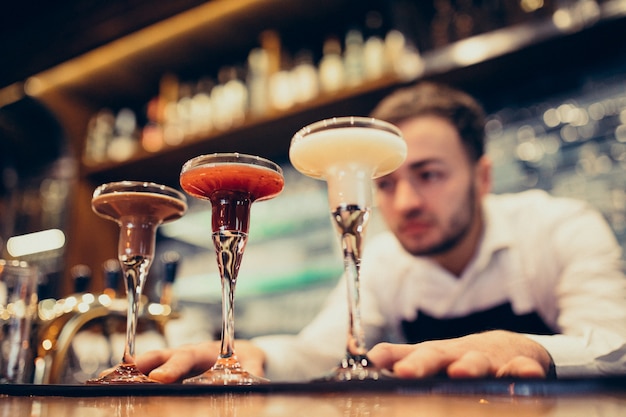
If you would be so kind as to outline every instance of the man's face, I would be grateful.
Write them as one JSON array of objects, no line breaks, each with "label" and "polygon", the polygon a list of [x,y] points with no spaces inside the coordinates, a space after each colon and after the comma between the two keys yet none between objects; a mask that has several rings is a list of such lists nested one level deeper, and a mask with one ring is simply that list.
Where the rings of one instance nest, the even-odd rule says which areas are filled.
[{"label": "man's face", "polygon": [[488,161],[484,158],[477,164],[472,164],[466,154],[458,133],[454,127],[445,119],[434,116],[423,116],[408,120],[398,125],[404,136],[408,146],[408,152],[406,160],[396,171],[375,181],[378,207],[388,226],[408,252],[414,255],[440,255],[453,248],[466,237],[473,225],[480,220],[480,199],[488,191],[490,184]]}]

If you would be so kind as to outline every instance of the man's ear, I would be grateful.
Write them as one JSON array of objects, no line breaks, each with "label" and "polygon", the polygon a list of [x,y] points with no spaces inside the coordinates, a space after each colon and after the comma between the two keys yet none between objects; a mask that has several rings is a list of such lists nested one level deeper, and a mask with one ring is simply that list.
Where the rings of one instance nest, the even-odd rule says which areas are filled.
[{"label": "man's ear", "polygon": [[475,166],[475,174],[476,188],[478,191],[480,197],[481,197],[491,192],[492,186],[492,162],[488,155],[483,155],[477,162]]}]

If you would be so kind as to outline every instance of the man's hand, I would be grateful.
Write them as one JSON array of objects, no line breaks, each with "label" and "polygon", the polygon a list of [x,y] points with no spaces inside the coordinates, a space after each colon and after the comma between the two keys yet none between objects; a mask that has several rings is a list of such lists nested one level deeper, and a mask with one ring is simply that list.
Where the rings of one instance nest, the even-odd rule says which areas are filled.
[{"label": "man's hand", "polygon": [[[198,375],[207,370],[214,364],[219,352],[220,346],[220,341],[214,341],[182,346],[177,348],[151,351],[141,355],[136,358],[137,365],[141,371],[148,374],[150,378],[163,383],[171,383],[181,381],[185,378]],[[237,356],[244,369],[257,376],[264,376],[264,369],[265,355],[263,351],[247,340],[236,340],[236,347]]]},{"label": "man's hand", "polygon": [[392,370],[398,378],[420,378],[445,373],[452,378],[509,377],[534,378],[546,378],[551,364],[551,358],[542,346],[522,335],[506,331],[491,331],[458,338],[424,342],[412,345],[381,343],[373,347],[368,354],[369,359],[379,367]]}]

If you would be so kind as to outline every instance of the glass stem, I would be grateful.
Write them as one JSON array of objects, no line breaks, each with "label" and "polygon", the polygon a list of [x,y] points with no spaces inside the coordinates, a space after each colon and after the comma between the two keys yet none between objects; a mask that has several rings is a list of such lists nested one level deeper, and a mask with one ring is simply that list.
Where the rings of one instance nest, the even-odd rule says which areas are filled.
[{"label": "glass stem", "polygon": [[344,262],[344,269],[347,286],[349,313],[349,329],[347,345],[347,356],[342,366],[346,367],[367,365],[365,339],[361,321],[360,306],[360,265],[362,240],[369,217],[370,210],[366,207],[355,205],[340,205],[333,213],[334,223],[341,237]]},{"label": "glass stem", "polygon": [[366,348],[361,321],[360,308],[360,286],[359,271],[360,265],[359,248],[360,238],[352,234],[345,233],[342,237],[343,252],[344,258],[344,267],[346,278],[349,312],[349,328],[347,348],[348,356],[353,358],[365,356],[366,352]]},{"label": "glass stem", "polygon": [[220,358],[224,359],[231,358],[234,354],[234,296],[236,284],[236,280],[226,274],[221,280],[222,290],[222,315],[224,318],[222,322],[222,340],[220,352]]},{"label": "glass stem", "polygon": [[234,352],[234,342],[235,338],[234,325],[234,300],[237,277],[247,240],[247,234],[242,232],[232,231],[220,231],[213,234],[213,239],[216,250],[218,265],[221,277],[222,293],[222,330],[220,354],[215,366],[220,367],[240,367]]},{"label": "glass stem", "polygon": [[121,221],[118,248],[118,258],[124,272],[124,279],[127,298],[127,317],[126,342],[122,360],[123,365],[134,366],[136,332],[138,323],[140,299],[155,250],[156,230],[157,224],[149,222],[138,222],[130,217]]},{"label": "glass stem", "polygon": [[145,280],[151,260],[142,256],[137,256],[127,259],[122,259],[122,263],[124,270],[128,309],[127,313],[126,342],[122,360],[122,363],[126,365],[134,365],[136,332],[138,323],[140,299]]}]

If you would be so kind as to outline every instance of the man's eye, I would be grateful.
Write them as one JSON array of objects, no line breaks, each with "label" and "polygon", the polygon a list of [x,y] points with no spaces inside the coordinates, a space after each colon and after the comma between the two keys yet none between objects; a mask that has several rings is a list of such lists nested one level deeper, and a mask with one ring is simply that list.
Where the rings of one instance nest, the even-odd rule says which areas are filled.
[{"label": "man's eye", "polygon": [[393,181],[389,180],[379,180],[375,182],[375,186],[377,190],[383,191],[387,191],[392,190],[394,185]]},{"label": "man's eye", "polygon": [[434,171],[424,171],[419,174],[420,179],[423,181],[436,181],[442,178],[443,177],[442,173]]}]

